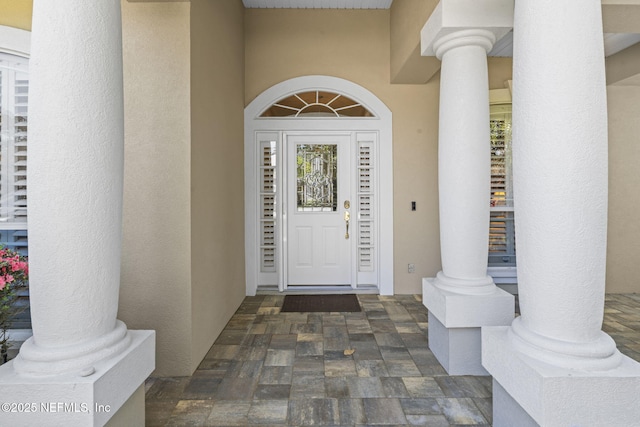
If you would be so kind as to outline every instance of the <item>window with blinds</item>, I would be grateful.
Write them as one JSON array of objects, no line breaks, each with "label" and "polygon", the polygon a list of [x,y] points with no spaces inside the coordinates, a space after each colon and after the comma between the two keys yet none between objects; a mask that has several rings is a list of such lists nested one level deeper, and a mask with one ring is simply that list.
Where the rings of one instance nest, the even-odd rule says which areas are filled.
[{"label": "window with blinds", "polygon": [[[29,78],[28,73],[28,59],[22,57],[0,53],[0,244],[15,250],[23,255],[28,256],[27,227],[27,157],[28,101]],[[12,329],[31,329],[28,288],[20,291],[17,304],[26,308],[12,319]]]},{"label": "window with blinds", "polygon": [[28,59],[22,57],[0,53],[0,243],[27,255],[28,246],[27,239],[27,148],[29,79],[28,74]]},{"label": "window with blinds", "polygon": [[490,118],[491,140],[491,189],[490,212],[489,257],[489,267],[511,267],[516,265],[513,196],[512,163],[511,112],[511,104],[507,105],[492,105]]}]

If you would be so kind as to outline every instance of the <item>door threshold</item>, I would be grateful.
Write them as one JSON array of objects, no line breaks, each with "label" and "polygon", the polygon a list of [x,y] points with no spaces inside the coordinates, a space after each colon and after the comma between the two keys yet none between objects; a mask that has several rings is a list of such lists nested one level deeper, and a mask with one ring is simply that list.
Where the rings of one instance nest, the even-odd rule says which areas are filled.
[{"label": "door threshold", "polygon": [[309,294],[315,295],[322,294],[379,294],[379,289],[373,286],[354,288],[348,285],[340,286],[328,286],[330,285],[323,286],[303,285],[293,286],[289,285],[282,293],[275,287],[259,287],[257,291],[257,295],[279,295],[294,294],[298,295]]}]

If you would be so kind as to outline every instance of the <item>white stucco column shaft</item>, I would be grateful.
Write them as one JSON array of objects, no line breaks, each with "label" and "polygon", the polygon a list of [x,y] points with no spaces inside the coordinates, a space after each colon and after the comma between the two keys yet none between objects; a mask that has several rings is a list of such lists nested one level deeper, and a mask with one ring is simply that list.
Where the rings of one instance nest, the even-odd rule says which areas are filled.
[{"label": "white stucco column shaft", "polygon": [[448,373],[454,375],[488,375],[481,363],[481,327],[511,324],[514,314],[514,297],[496,286],[487,272],[490,211],[490,162],[489,91],[487,54],[497,40],[509,32],[512,26],[513,0],[441,0],[421,31],[422,54],[435,56],[441,60],[438,175],[439,185],[440,239],[442,269],[435,278],[423,278],[423,301],[429,312],[429,347]]},{"label": "white stucco column shaft", "polygon": [[29,213],[30,290],[33,337],[24,344],[14,365],[16,371],[25,374],[58,374],[67,372],[90,371],[94,362],[113,356],[128,346],[130,339],[125,325],[116,319],[120,276],[123,168],[123,92],[120,0],[70,0],[58,2],[35,0],[33,17],[32,56],[30,64],[29,167]]},{"label": "white stucco column shaft", "polygon": [[491,50],[496,38],[492,32],[484,29],[469,29],[448,34],[435,41],[433,47],[437,57],[442,61],[440,84],[439,151],[438,165],[440,228],[442,271],[437,275],[436,284],[440,287],[462,293],[491,293],[495,286],[491,277],[487,276],[488,245],[490,208],[490,144],[487,52]]},{"label": "white stucco column shaft", "polygon": [[487,275],[490,211],[491,159],[489,117],[489,92],[487,54],[496,42],[511,30],[513,19],[513,0],[440,0],[421,32],[422,56],[435,56],[441,60],[438,175],[439,187],[440,239],[442,267],[435,280],[435,285],[445,290],[466,295],[485,295],[493,293],[496,287],[491,277]]},{"label": "white stucco column shaft", "polygon": [[498,427],[524,426],[635,425],[640,417],[637,397],[640,392],[640,364],[619,353],[613,340],[601,330],[604,306],[607,223],[607,110],[601,5],[599,0],[587,0],[558,2],[554,0],[518,0],[515,4],[514,28],[513,123],[513,166],[516,221],[518,284],[521,314],[509,327],[482,327],[482,364],[493,377],[493,426]]},{"label": "white stucco column shaft", "polygon": [[599,369],[611,368],[621,361],[613,340],[601,330],[604,309],[608,192],[607,104],[601,6],[598,0],[564,2],[549,0],[525,0],[516,2],[514,42],[513,151],[519,291],[522,316],[513,323],[512,334],[516,343],[524,344],[523,351],[530,355],[539,348],[538,356],[558,365]]}]

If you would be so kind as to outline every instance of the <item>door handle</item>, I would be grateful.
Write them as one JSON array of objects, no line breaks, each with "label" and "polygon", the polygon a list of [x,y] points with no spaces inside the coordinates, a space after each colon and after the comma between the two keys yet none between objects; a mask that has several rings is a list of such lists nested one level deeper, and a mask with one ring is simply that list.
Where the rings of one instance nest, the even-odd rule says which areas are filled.
[{"label": "door handle", "polygon": [[350,212],[346,211],[344,213],[344,218],[346,226],[346,228],[345,239],[349,239],[349,228],[350,216]]}]

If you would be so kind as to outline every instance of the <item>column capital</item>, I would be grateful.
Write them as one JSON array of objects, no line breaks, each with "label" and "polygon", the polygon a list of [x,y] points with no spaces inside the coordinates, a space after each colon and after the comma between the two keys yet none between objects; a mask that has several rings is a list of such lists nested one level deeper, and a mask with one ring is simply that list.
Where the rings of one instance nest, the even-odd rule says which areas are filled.
[{"label": "column capital", "polygon": [[485,53],[490,52],[496,41],[496,35],[491,31],[484,29],[468,29],[446,34],[434,41],[431,47],[436,57],[441,60],[445,53],[450,50],[460,47],[471,46],[476,46],[484,49]]},{"label": "column capital", "polygon": [[513,27],[513,20],[514,0],[441,0],[426,23],[421,31],[421,56],[436,56],[440,59],[443,53],[450,48],[466,45],[479,45],[490,51],[494,43],[506,35]]}]

